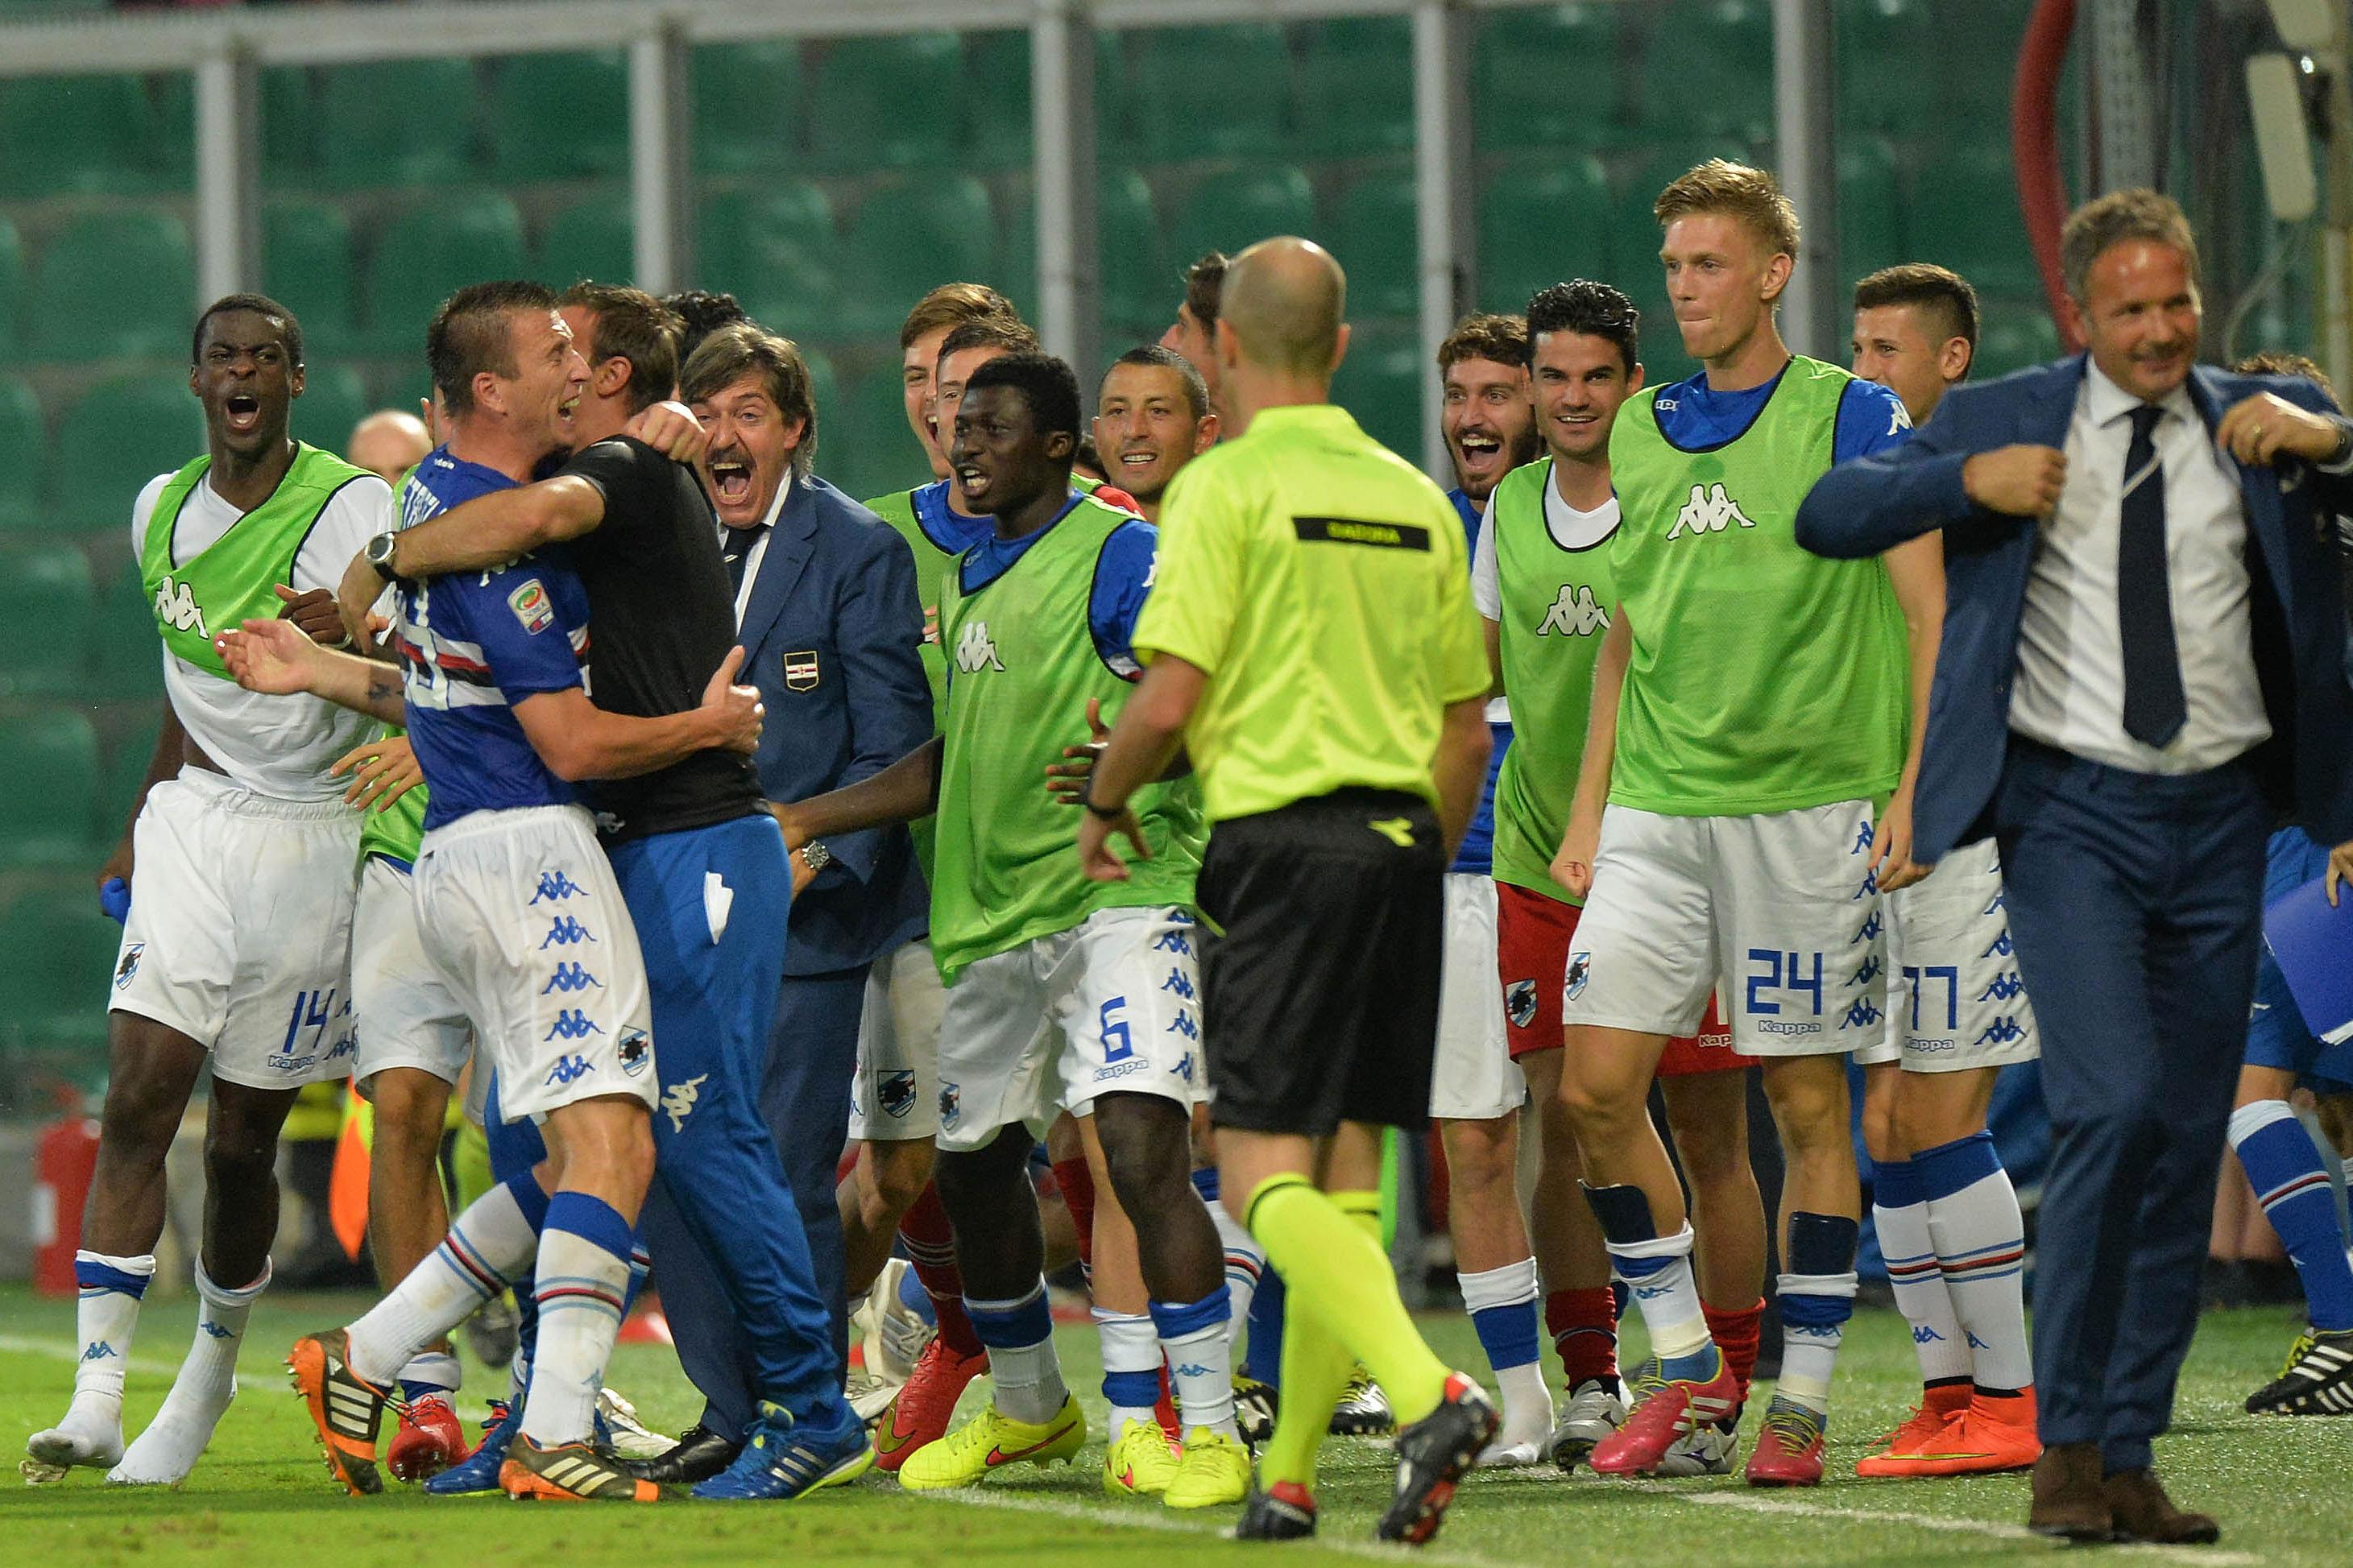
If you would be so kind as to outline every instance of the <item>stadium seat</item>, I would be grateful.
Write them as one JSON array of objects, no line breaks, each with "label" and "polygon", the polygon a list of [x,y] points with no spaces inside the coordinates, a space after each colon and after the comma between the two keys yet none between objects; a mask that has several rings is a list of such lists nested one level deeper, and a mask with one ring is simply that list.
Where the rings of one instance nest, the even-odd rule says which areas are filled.
[{"label": "stadium seat", "polygon": [[79,548],[64,544],[26,545],[0,553],[0,692],[14,696],[62,696],[79,693],[90,662],[95,598],[88,559]]},{"label": "stadium seat", "polygon": [[821,407],[820,444],[817,456],[817,472],[860,500],[930,481],[931,477],[905,419],[900,368],[895,360],[881,362],[865,374],[849,378],[843,386],[841,406],[829,411]]},{"label": "stadium seat", "polygon": [[629,86],[627,58],[619,49],[512,57],[497,61],[491,91],[493,165],[500,175],[517,182],[626,175],[629,163]]},{"label": "stadium seat", "polygon": [[831,203],[820,188],[805,181],[780,181],[756,194],[729,191],[704,200],[698,218],[698,269],[703,288],[733,293],[753,317],[765,326],[798,339],[824,330],[832,300],[834,270],[839,246]]},{"label": "stadium seat", "polygon": [[338,205],[313,201],[273,202],[265,211],[263,231],[263,280],[265,291],[294,311],[304,331],[306,358],[348,347],[357,333],[357,271],[349,221]]},{"label": "stadium seat", "polygon": [[86,1059],[86,1070],[102,1075],[108,1016],[101,1004],[109,977],[119,953],[122,930],[97,908],[95,897],[87,885],[24,893],[0,918],[0,982],[11,1000],[6,1043],[21,1049],[70,1051]]},{"label": "stadium seat", "polygon": [[1882,268],[1910,259],[1903,229],[1903,208],[1894,155],[1887,142],[1874,136],[1842,137],[1838,157],[1838,214],[1840,235],[1840,269],[1842,281],[1851,282]]},{"label": "stadium seat", "polygon": [[[1096,231],[1103,318],[1107,341],[1140,333],[1155,340],[1173,311],[1176,281],[1164,255],[1148,185],[1135,170],[1122,170],[1105,175],[1099,191]],[[1008,217],[995,284],[1019,305],[1039,300],[1042,289],[1037,268],[1036,208],[1025,195]]]},{"label": "stadium seat", "polygon": [[[109,744],[101,777],[94,784],[99,792],[96,825],[102,840],[108,834],[117,834],[131,818],[132,806],[143,784],[161,727],[155,704],[151,701],[139,722]],[[148,685],[160,694],[160,658],[151,614],[145,652]]]},{"label": "stadium seat", "polygon": [[1307,156],[1356,157],[1410,149],[1416,141],[1412,30],[1409,17],[1333,19],[1311,29],[1299,64],[1295,145]]},{"label": "stadium seat", "polygon": [[1526,147],[1594,147],[1612,144],[1620,135],[1620,15],[1629,8],[1614,4],[1585,3],[1493,11],[1482,16],[1473,49],[1475,140],[1481,150],[1504,151]]},{"label": "stadium seat", "polygon": [[1424,381],[1438,374],[1410,335],[1366,333],[1362,341],[1354,341],[1335,376],[1332,399],[1350,411],[1368,434],[1395,452],[1418,464],[1421,447],[1421,399]]},{"label": "stadium seat", "polygon": [[[137,561],[122,563],[98,591],[92,618],[92,674],[98,694],[111,698],[153,698],[162,695],[159,637],[151,597],[145,590]],[[139,747],[142,760],[153,741],[152,731]]]},{"label": "stadium seat", "polygon": [[1640,260],[1646,271],[1641,278],[1622,270],[1616,280],[1631,291],[1633,281],[1657,282],[1657,239],[1660,230],[1653,210],[1658,196],[1673,180],[1711,157],[1749,162],[1757,155],[1742,138],[1726,135],[1705,139],[1659,139],[1649,142],[1650,153],[1637,164],[1621,168],[1613,211],[1611,248],[1620,258]]},{"label": "stadium seat", "polygon": [[128,541],[133,502],[140,489],[157,474],[174,471],[206,450],[201,405],[189,392],[185,372],[113,378],[94,387],[67,409],[58,426],[48,474],[46,528],[58,532],[90,533]]},{"label": "stadium seat", "polygon": [[2012,99],[2017,57],[2036,0],[1970,0],[1965,35],[1956,37],[1950,5],[1940,7],[1944,32],[1934,41],[1944,46],[1937,53],[1936,119],[1940,140],[1952,142],[2008,142],[2007,127]]},{"label": "stadium seat", "polygon": [[994,275],[995,229],[987,190],[972,176],[931,177],[888,184],[867,196],[849,226],[841,250],[841,277],[859,280],[857,289],[846,290],[833,317],[834,335],[894,333],[908,305],[938,282],[952,279],[985,279]]},{"label": "stadium seat", "polygon": [[[1027,32],[1001,31],[965,35],[967,91],[972,94],[972,106],[952,154],[958,165],[976,170],[1027,168],[1031,162],[1033,142],[1030,38]],[[1098,90],[1095,108],[1098,118],[1119,113],[1119,102]],[[1098,37],[1098,50],[1107,51],[1113,46],[1109,38]]]},{"label": "stadium seat", "polygon": [[[818,431],[820,437],[828,433],[826,415],[841,407],[840,380],[832,360],[820,349],[797,342],[809,373],[811,400],[818,414]],[[824,450],[824,443],[820,439],[819,453]]]},{"label": "stadium seat", "polygon": [[306,371],[304,395],[295,401],[290,416],[290,431],[298,439],[338,456],[344,452],[353,429],[371,406],[359,374],[349,363],[318,363],[315,359]]},{"label": "stadium seat", "polygon": [[711,174],[776,171],[791,167],[800,157],[799,121],[805,90],[800,39],[786,38],[699,47],[691,58],[694,155],[697,168]]},{"label": "stadium seat", "polygon": [[1313,191],[1305,174],[1297,167],[1276,163],[1257,163],[1211,175],[1200,182],[1185,202],[1173,226],[1169,255],[1181,267],[1214,247],[1230,255],[1261,239],[1285,234],[1314,238],[1318,231]]},{"label": "stadium seat", "polygon": [[2037,275],[2021,207],[2012,164],[2007,148],[1948,146],[1915,173],[1905,226],[1910,245],[1921,258],[1933,259],[1962,273],[1982,294],[2027,296],[2037,291]]},{"label": "stadium seat", "polygon": [[[1601,166],[1592,156],[1571,154],[1504,166],[1486,185],[1479,200],[1479,300],[1483,309],[1514,313],[1524,311],[1532,294],[1549,284],[1573,278],[1609,279],[1614,276],[1606,235],[1612,208]],[[1634,253],[1647,260],[1649,247]]]},{"label": "stadium seat", "polygon": [[1936,48],[1925,0],[1837,0],[1834,23],[1837,76],[1836,107],[1841,130],[1894,131],[1916,123],[1919,86],[1940,79],[1948,62]]},{"label": "stadium seat", "polygon": [[556,212],[540,236],[534,274],[550,286],[560,289],[585,279],[607,283],[626,283],[634,278],[634,221],[629,199],[626,193],[588,198]]},{"label": "stadium seat", "polygon": [[513,201],[501,194],[441,195],[391,220],[378,235],[367,271],[368,343],[377,353],[421,353],[425,330],[433,313],[450,292],[467,283],[523,275],[525,265],[521,218]]},{"label": "stadium seat", "polygon": [[14,219],[0,215],[0,363],[21,358],[22,341],[18,326],[26,300],[28,282],[25,247]]},{"label": "stadium seat", "polygon": [[1356,181],[1339,197],[1331,228],[1332,249],[1347,271],[1348,308],[1352,317],[1411,317],[1419,307],[1417,196],[1411,170],[1375,172]]},{"label": "stadium seat", "polygon": [[37,483],[46,447],[42,412],[31,385],[12,376],[0,379],[0,530],[16,531],[46,526],[37,506]]},{"label": "stadium seat", "polygon": [[1159,161],[1208,156],[1263,156],[1284,140],[1283,110],[1292,99],[1289,55],[1282,27],[1268,21],[1218,26],[1137,29],[1129,38],[1134,101],[1149,105],[1141,121],[1143,155]]},{"label": "stadium seat", "polygon": [[817,68],[811,97],[812,152],[828,168],[857,171],[945,163],[954,158],[962,107],[967,102],[960,39],[952,32],[843,38],[828,45]]},{"label": "stadium seat", "polygon": [[79,218],[47,242],[37,263],[31,304],[34,353],[46,359],[174,356],[185,352],[190,301],[195,296],[195,268],[188,232],[181,219],[167,211],[130,210],[96,213]]},{"label": "stadium seat", "polygon": [[1650,27],[1642,41],[1638,121],[1644,130],[1667,134],[1736,135],[1757,141],[1769,134],[1774,121],[1772,18],[1767,0],[1668,0],[1644,8]]},{"label": "stadium seat", "polygon": [[157,153],[153,110],[142,78],[130,75],[58,77],[26,76],[0,80],[0,142],[9,153],[0,163],[0,192],[13,197],[61,193],[121,193],[155,188]]},{"label": "stadium seat", "polygon": [[1972,373],[1976,379],[1985,379],[2058,358],[2063,351],[2058,332],[2046,307],[2040,300],[1990,300],[1982,301],[1979,344]]},{"label": "stadium seat", "polygon": [[311,67],[262,67],[258,72],[263,173],[279,179],[313,176],[320,166],[322,133],[317,76]]},{"label": "stadium seat", "polygon": [[383,185],[441,185],[464,179],[473,164],[473,117],[482,98],[473,60],[434,58],[345,65],[327,68],[322,81],[321,117],[325,174],[333,184],[347,187]]}]

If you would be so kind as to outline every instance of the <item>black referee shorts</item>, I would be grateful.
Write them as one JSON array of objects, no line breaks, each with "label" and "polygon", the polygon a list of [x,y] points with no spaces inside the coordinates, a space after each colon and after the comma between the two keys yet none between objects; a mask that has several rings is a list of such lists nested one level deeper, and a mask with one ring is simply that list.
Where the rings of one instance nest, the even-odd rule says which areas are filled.
[{"label": "black referee shorts", "polygon": [[1442,945],[1444,853],[1434,813],[1419,796],[1366,789],[1348,789],[1213,826],[1197,884],[1199,908],[1222,932],[1205,958],[1202,1024],[1215,1125],[1264,1132],[1327,1136],[1345,1121],[1417,1128],[1426,1126],[1438,1017]]}]

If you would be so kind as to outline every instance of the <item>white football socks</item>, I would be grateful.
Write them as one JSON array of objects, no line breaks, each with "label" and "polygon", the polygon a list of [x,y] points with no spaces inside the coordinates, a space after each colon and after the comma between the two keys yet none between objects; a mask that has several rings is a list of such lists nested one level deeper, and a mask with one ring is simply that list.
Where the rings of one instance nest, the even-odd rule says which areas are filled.
[{"label": "white football socks", "polygon": [[122,1455],[121,1413],[124,1384],[143,1291],[157,1267],[153,1256],[113,1257],[83,1250],[75,1255],[79,1291],[77,1310],[78,1339],[82,1348],[74,1376],[74,1391],[68,1412],[56,1427],[32,1435],[26,1449],[36,1460],[55,1465],[111,1467]]},{"label": "white football socks", "polygon": [[193,1274],[199,1299],[198,1321],[190,1350],[160,1411],[108,1476],[111,1482],[131,1485],[172,1485],[185,1479],[205,1450],[216,1426],[237,1394],[236,1363],[253,1301],[268,1288],[271,1272],[266,1261],[261,1276],[242,1289],[227,1289],[212,1281],[199,1260]]}]

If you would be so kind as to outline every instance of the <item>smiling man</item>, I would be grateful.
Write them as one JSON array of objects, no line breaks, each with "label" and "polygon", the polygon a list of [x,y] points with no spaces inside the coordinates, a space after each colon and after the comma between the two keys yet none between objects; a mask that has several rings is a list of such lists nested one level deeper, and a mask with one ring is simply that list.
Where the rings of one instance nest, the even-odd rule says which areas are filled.
[{"label": "smiling man", "polygon": [[1458,480],[1451,498],[1472,530],[1500,479],[1512,469],[1534,460],[1540,448],[1535,424],[1527,355],[1527,324],[1522,317],[1488,313],[1465,317],[1440,347],[1438,354],[1443,394],[1441,428]]},{"label": "smiling man", "polygon": [[1114,362],[1099,386],[1097,412],[1092,422],[1096,445],[1112,480],[1132,499],[1145,520],[1157,522],[1162,496],[1179,468],[1217,443],[1219,428],[1202,374],[1182,355],[1165,346],[1146,345],[1130,350]]}]

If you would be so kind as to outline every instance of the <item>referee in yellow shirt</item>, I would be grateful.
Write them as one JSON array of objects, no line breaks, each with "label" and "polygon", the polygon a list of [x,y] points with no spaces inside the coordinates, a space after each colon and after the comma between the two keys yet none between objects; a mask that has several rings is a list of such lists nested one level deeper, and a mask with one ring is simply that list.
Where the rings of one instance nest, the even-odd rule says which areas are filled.
[{"label": "referee in yellow shirt", "polygon": [[1346,342],[1344,273],[1314,243],[1286,237],[1255,245],[1229,264],[1214,338],[1228,419],[1242,432],[1185,467],[1165,494],[1156,584],[1134,634],[1145,671],[1092,773],[1079,848],[1091,877],[1126,875],[1113,836],[1145,852],[1125,800],[1186,752],[1201,777],[1212,830],[1197,888],[1202,914],[1223,932],[1205,959],[1202,1022],[1224,1200],[1264,1247],[1290,1291],[1279,1416],[1237,1535],[1283,1540],[1313,1533],[1314,1454],[1354,1363],[1369,1368],[1399,1417],[1398,1489],[1378,1536],[1418,1544],[1434,1534],[1460,1477],[1496,1429],[1499,1415],[1473,1380],[1440,1363],[1409,1321],[1378,1238],[1379,1130],[1425,1128],[1440,984],[1442,875],[1476,805],[1490,742],[1482,709],[1490,680],[1455,512],[1434,483],[1367,437],[1327,395]]}]

